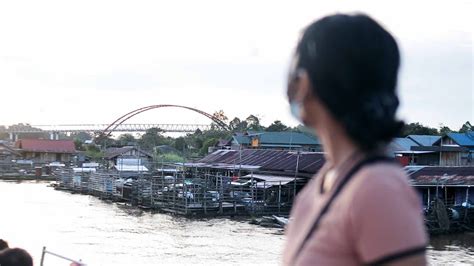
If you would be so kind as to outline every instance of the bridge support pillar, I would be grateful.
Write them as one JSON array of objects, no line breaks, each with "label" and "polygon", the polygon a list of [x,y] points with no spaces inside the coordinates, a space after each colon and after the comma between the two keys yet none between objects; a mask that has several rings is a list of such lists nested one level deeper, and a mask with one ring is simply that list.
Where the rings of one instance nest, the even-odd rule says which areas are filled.
[{"label": "bridge support pillar", "polygon": [[50,133],[50,140],[59,140],[59,132],[53,132],[55,131],[51,132]]},{"label": "bridge support pillar", "polygon": [[14,141],[13,142],[17,140],[18,140],[18,134],[14,133],[15,132],[11,132],[10,131],[9,136],[10,141]]}]

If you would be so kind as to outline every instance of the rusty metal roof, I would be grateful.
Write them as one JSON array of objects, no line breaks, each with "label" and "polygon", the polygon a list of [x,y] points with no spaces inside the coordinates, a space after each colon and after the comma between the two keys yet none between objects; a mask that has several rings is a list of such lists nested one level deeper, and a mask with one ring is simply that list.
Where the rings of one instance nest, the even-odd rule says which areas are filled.
[{"label": "rusty metal roof", "polygon": [[15,147],[16,147],[24,151],[37,152],[65,153],[76,153],[74,141],[70,140],[55,140],[33,139],[20,139],[15,143]]},{"label": "rusty metal roof", "polygon": [[429,166],[425,167],[420,167],[420,169],[412,172],[410,176],[413,185],[418,186],[437,186],[435,185],[444,186],[474,186],[474,167],[434,167]]},{"label": "rusty metal roof", "polygon": [[269,171],[276,171],[295,172],[297,163],[298,163],[298,172],[303,172],[313,174],[317,172],[321,168],[325,161],[322,153],[308,152],[283,151],[277,150],[269,150],[247,149],[242,151],[234,150],[219,150],[212,153],[197,162],[199,163],[212,164],[227,164],[232,165],[236,164],[260,166],[260,170]]}]

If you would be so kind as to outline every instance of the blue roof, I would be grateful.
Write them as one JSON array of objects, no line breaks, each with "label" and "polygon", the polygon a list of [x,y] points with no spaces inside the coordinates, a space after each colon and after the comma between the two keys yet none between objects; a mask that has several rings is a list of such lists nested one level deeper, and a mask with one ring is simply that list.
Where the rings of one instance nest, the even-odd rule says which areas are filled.
[{"label": "blue roof", "polygon": [[320,144],[319,140],[315,137],[311,135],[305,133],[295,132],[249,132],[249,135],[238,135],[233,137],[235,141],[241,144],[250,144],[253,136],[257,136],[260,140],[260,145],[270,145],[268,144],[276,145],[280,145],[278,146],[285,145],[318,145]]},{"label": "blue roof", "polygon": [[410,135],[406,138],[408,138],[414,141],[421,146],[431,146],[441,138],[441,136],[429,135]]},{"label": "blue roof", "polygon": [[390,149],[394,151],[410,151],[412,146],[421,146],[409,138],[394,138],[390,144]]},{"label": "blue roof", "polygon": [[462,133],[449,133],[446,135],[459,145],[462,146],[470,146],[474,147],[474,131],[468,131],[470,132]]},{"label": "blue roof", "polygon": [[233,140],[234,140],[239,144],[250,144],[250,138],[248,136],[242,135],[235,135],[237,136],[233,136]]}]

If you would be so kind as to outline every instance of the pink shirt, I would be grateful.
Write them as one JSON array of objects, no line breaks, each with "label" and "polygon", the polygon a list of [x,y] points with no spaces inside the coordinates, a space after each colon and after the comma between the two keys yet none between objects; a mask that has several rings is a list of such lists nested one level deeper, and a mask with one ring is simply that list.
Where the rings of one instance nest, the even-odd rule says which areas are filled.
[{"label": "pink shirt", "polygon": [[306,186],[298,195],[291,213],[292,219],[286,231],[287,240],[283,257],[283,265],[357,265],[375,262],[383,258],[417,248],[422,248],[428,244],[420,202],[413,188],[409,185],[407,176],[402,168],[392,163],[382,162],[367,165],[360,169],[346,185],[333,202],[329,210],[323,217],[318,228],[295,259],[295,255],[311,227],[316,217],[343,176],[357,163],[358,159],[354,159],[340,168],[335,182],[330,191],[321,193],[322,180],[326,170],[326,166]]}]

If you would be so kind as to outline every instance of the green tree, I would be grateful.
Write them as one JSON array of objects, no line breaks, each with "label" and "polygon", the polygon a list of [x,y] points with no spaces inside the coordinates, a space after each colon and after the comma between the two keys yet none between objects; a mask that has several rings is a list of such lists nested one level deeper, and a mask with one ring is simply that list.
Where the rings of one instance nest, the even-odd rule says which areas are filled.
[{"label": "green tree", "polygon": [[113,147],[117,146],[117,144],[115,140],[109,136],[103,134],[99,134],[95,137],[94,142],[95,144],[100,146],[103,148],[101,149],[106,149],[108,147]]},{"label": "green tree", "polygon": [[439,133],[442,135],[446,135],[447,134],[453,132],[449,127],[445,126],[442,124],[441,124],[439,129]]},{"label": "green tree", "polygon": [[171,163],[184,162],[186,161],[183,157],[177,154],[173,153],[167,153],[165,154],[161,154],[158,156],[156,161],[163,162]]},{"label": "green tree", "polygon": [[263,126],[260,124],[260,120],[257,116],[253,115],[249,115],[246,119],[245,121],[247,125],[247,130],[256,131],[260,131],[264,130]]},{"label": "green tree", "polygon": [[474,126],[468,121],[466,121],[462,126],[459,131],[461,133],[465,133],[469,131],[474,131]]},{"label": "green tree", "polygon": [[204,155],[208,154],[208,151],[209,147],[215,146],[218,143],[219,139],[214,137],[210,137],[212,138],[209,138],[204,141],[200,150],[200,155]]},{"label": "green tree", "polygon": [[74,139],[75,150],[76,149],[78,151],[82,151],[84,150],[83,143],[82,141],[78,139]]},{"label": "green tree", "polygon": [[179,137],[174,140],[173,147],[177,150],[181,152],[183,152],[186,147],[186,141],[184,137]]},{"label": "green tree", "polygon": [[147,130],[145,134],[138,140],[139,147],[145,150],[153,150],[155,146],[164,145],[169,145],[171,144],[171,140],[162,135],[163,131],[161,129],[157,128],[152,128]]},{"label": "green tree", "polygon": [[90,133],[84,132],[75,132],[70,135],[71,139],[78,140],[79,140],[84,143],[87,140],[91,140],[93,138]]},{"label": "green tree", "polygon": [[405,137],[409,135],[439,135],[439,133],[437,129],[435,128],[431,128],[423,125],[417,122],[415,123],[406,124],[403,130],[402,135]]},{"label": "green tree", "polygon": [[266,131],[273,132],[287,131],[288,129],[289,128],[285,125],[279,120],[275,120],[270,126],[266,128]]},{"label": "green tree", "polygon": [[87,145],[85,155],[95,161],[97,161],[103,158],[104,157],[104,153],[95,145]]},{"label": "green tree", "polygon": [[242,121],[237,117],[234,118],[234,119],[230,121],[229,125],[230,129],[234,132],[243,132],[247,130],[248,125],[246,121]]},{"label": "green tree", "polygon": [[131,134],[127,134],[129,133],[120,135],[117,141],[117,144],[120,146],[126,146],[133,145],[137,142],[136,141],[135,137]]}]

